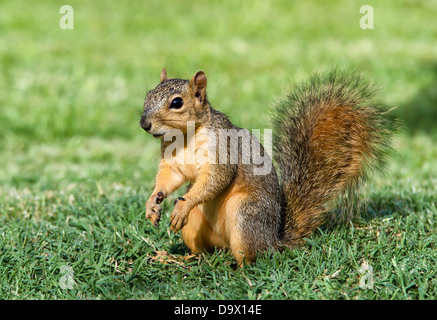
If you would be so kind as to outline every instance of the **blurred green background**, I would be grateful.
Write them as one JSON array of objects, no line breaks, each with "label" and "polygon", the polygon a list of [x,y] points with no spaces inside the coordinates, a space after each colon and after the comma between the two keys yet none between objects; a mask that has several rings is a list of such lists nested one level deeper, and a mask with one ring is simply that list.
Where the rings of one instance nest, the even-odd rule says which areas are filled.
[{"label": "blurred green background", "polygon": [[73,1],[68,3],[74,8],[74,30],[64,30],[59,27],[61,2],[57,1],[32,2],[26,1],[2,1],[0,16],[0,106],[1,110],[0,127],[0,185],[13,187],[42,185],[49,188],[75,180],[91,179],[113,181],[137,181],[148,177],[157,160],[148,156],[159,144],[139,130],[138,121],[145,93],[157,84],[161,68],[166,66],[170,77],[190,78],[197,70],[204,70],[208,77],[208,93],[213,106],[228,114],[237,125],[249,128],[269,128],[268,108],[293,80],[298,82],[312,71],[339,65],[364,71],[384,88],[383,98],[387,103],[398,106],[397,113],[404,122],[407,137],[423,133],[425,141],[436,136],[437,103],[437,26],[435,22],[436,1],[399,1],[396,5],[385,1],[370,2],[374,10],[374,30],[363,30],[359,27],[361,2],[355,1],[306,2],[290,1],[253,1],[249,4],[239,1],[214,2],[210,1],[127,1],[121,4],[110,1]]},{"label": "blurred green background", "polygon": [[[382,87],[382,100],[397,107],[396,114],[405,124],[395,143],[398,152],[391,161],[389,175],[373,182],[372,191],[380,199],[388,199],[389,207],[378,207],[391,212],[409,204],[417,212],[425,212],[435,218],[435,198],[437,179],[437,0],[368,1],[190,1],[68,1],[39,1],[1,0],[0,12],[0,227],[3,231],[3,256],[15,245],[23,261],[31,259],[14,240],[14,230],[22,230],[21,236],[57,227],[71,216],[83,221],[83,225],[93,225],[101,206],[82,217],[80,207],[95,203],[102,194],[116,204],[121,199],[130,200],[111,214],[122,214],[132,209],[125,221],[109,226],[100,225],[102,234],[120,231],[134,221],[147,232],[149,227],[143,220],[142,204],[152,189],[159,157],[159,142],[144,133],[138,124],[146,92],[158,84],[161,68],[166,67],[170,77],[190,78],[198,70],[204,70],[208,78],[208,95],[213,106],[228,115],[235,124],[247,128],[269,128],[269,109],[293,81],[299,82],[314,70],[323,70],[335,65],[361,70]],[[363,4],[372,5],[374,12],[374,30],[360,29],[360,8]],[[58,25],[63,14],[58,11],[64,3],[74,8],[74,30],[64,30]],[[47,269],[55,275],[64,261],[77,262],[71,255],[68,259],[57,256],[55,265]],[[3,259],[5,274],[22,265]],[[45,235],[53,241],[59,240],[57,232]],[[64,248],[72,245],[65,239]]]}]

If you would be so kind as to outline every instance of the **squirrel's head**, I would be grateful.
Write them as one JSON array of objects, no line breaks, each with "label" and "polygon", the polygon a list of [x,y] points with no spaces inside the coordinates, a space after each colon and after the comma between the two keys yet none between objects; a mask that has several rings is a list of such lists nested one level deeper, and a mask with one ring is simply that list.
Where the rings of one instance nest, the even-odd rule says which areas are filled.
[{"label": "squirrel's head", "polygon": [[151,134],[155,137],[162,137],[168,130],[179,129],[185,134],[187,130],[187,121],[201,122],[205,114],[205,110],[208,106],[206,95],[207,80],[204,72],[200,71],[195,74],[190,81],[179,79],[168,79],[165,67],[161,73],[161,82],[156,88],[148,92],[145,99],[143,111],[140,122],[140,126],[147,132]]}]

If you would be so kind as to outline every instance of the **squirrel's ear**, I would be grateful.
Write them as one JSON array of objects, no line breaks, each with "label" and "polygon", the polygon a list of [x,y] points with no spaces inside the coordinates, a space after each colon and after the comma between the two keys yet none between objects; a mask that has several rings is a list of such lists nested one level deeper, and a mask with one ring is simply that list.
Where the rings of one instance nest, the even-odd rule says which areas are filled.
[{"label": "squirrel's ear", "polygon": [[198,71],[193,77],[190,82],[191,87],[195,96],[195,97],[199,99],[201,103],[203,103],[205,99],[207,83],[207,79],[205,73],[202,71]]},{"label": "squirrel's ear", "polygon": [[167,81],[167,72],[165,68],[163,68],[161,73],[160,80],[161,78],[161,83],[165,81],[166,79]]}]

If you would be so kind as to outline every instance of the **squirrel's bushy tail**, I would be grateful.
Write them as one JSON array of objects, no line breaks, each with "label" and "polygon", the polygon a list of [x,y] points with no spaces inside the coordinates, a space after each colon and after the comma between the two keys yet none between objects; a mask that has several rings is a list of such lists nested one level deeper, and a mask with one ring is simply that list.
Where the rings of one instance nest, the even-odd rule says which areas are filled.
[{"label": "squirrel's bushy tail", "polygon": [[336,69],[323,74],[313,74],[307,81],[293,89],[286,98],[278,103],[273,120],[273,142],[274,158],[279,167],[283,194],[285,201],[282,243],[288,246],[296,243],[326,222],[335,209],[340,213],[340,219],[351,219],[355,211],[360,189],[371,171],[380,170],[384,167],[387,152],[390,148],[390,137],[394,126],[388,108],[375,99],[375,89],[361,74],[354,72],[349,73]]}]

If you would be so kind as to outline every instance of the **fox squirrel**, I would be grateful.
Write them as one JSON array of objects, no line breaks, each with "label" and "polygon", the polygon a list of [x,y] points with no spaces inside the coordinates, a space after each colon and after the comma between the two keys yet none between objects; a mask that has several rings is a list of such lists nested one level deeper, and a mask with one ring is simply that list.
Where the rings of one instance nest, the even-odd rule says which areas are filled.
[{"label": "fox squirrel", "polygon": [[[273,165],[268,171],[257,175],[254,169],[260,169],[259,161],[255,164],[252,154],[245,163],[244,156],[256,149],[266,162],[272,164],[272,160],[256,137],[247,131],[233,125],[227,116],[211,107],[206,95],[207,81],[205,73],[199,70],[190,80],[167,78],[165,67],[161,73],[161,83],[146,95],[140,126],[155,137],[161,139],[161,160],[155,183],[155,187],[146,205],[146,217],[157,227],[160,220],[161,212],[160,203],[184,183],[189,182],[188,191],[176,200],[170,219],[172,231],[181,230],[183,240],[192,252],[210,251],[216,248],[229,248],[239,265],[253,261],[258,253],[269,248],[296,247],[317,228],[339,213],[341,219],[349,219],[357,210],[357,200],[361,192],[361,186],[372,170],[383,168],[390,142],[392,121],[388,108],[374,99],[374,89],[360,74],[353,72],[349,73],[335,69],[323,74],[313,74],[306,82],[294,89],[276,106],[273,118],[273,155],[279,170],[280,180]],[[228,135],[225,142],[232,140],[224,149],[217,146],[223,131],[243,132],[238,138],[250,137],[250,148],[244,151],[244,144]],[[178,132],[184,141],[175,146],[174,134],[171,139],[164,137],[171,132]],[[203,157],[205,146],[209,153],[225,161],[209,161]],[[172,156],[179,153],[179,161],[169,161],[169,148]],[[187,162],[190,152],[195,152],[196,156],[193,162]],[[231,152],[237,150],[232,162]]]}]

